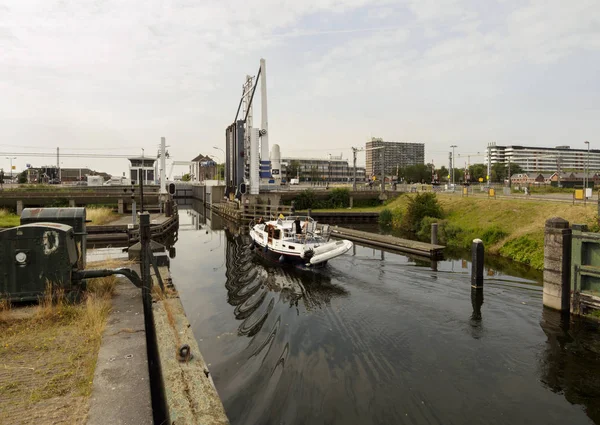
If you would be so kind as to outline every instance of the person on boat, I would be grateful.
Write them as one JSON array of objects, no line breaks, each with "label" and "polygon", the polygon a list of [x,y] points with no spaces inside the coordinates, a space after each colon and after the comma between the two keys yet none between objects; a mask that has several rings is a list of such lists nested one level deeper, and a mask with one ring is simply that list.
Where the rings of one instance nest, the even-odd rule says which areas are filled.
[{"label": "person on boat", "polygon": [[301,224],[300,218],[296,217],[294,221],[296,237],[299,239],[301,239],[305,237],[305,233],[304,232],[307,226],[307,222],[305,220],[304,224]]},{"label": "person on boat", "polygon": [[262,224],[263,222],[263,217],[259,217],[257,221],[257,224]]}]

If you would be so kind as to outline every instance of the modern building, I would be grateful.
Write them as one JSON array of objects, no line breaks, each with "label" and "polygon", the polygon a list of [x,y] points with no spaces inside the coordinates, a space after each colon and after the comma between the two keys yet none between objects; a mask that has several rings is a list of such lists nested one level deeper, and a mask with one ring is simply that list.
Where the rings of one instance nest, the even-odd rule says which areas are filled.
[{"label": "modern building", "polygon": [[512,146],[499,146],[494,143],[489,143],[487,149],[487,156],[485,161],[486,165],[488,161],[492,164],[500,163],[508,165],[509,163],[519,165],[525,173],[572,172],[584,172],[588,168],[590,174],[600,170],[600,150],[572,149],[568,146],[558,146],[554,148],[544,147]]},{"label": "modern building", "polygon": [[[353,167],[349,165],[348,160],[344,159],[340,156],[336,157],[332,156],[329,158],[308,158],[286,157],[281,158],[281,168],[282,180],[288,181],[293,178],[298,178],[300,182],[349,182],[353,181],[354,171]],[[356,177],[357,181],[365,181],[365,168],[356,167]],[[290,171],[294,174],[288,175]]]},{"label": "modern building", "polygon": [[396,175],[396,170],[401,169],[413,165],[424,164],[425,160],[424,143],[402,142],[387,142],[380,138],[372,138],[371,141],[366,142],[366,173],[368,177],[377,176],[381,175],[381,168],[383,163],[386,175]]}]

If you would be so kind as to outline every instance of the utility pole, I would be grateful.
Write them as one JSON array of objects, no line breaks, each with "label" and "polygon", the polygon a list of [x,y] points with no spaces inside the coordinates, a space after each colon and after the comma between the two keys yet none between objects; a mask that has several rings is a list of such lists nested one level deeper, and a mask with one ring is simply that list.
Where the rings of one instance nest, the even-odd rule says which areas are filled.
[{"label": "utility pole", "polygon": [[385,190],[385,159],[384,154],[385,148],[386,147],[382,146],[381,151],[381,193],[383,194]]},{"label": "utility pole", "polygon": [[452,162],[451,160],[452,165],[451,176],[453,188],[454,188],[455,180],[455,171],[454,173],[455,165],[455,147],[456,149],[457,145],[452,145],[450,146],[452,149]]},{"label": "utility pole", "polygon": [[57,147],[57,163],[58,177],[59,183],[61,180],[61,173],[60,164],[59,151],[59,147]]},{"label": "utility pole", "polygon": [[166,180],[166,144],[165,137],[161,137],[160,165],[160,195],[167,195]]},{"label": "utility pole", "polygon": [[13,169],[12,160],[14,159],[18,159],[15,157],[7,157],[5,158],[10,160],[10,182],[12,185],[13,181]]},{"label": "utility pole", "polygon": [[508,175],[509,185],[509,189],[511,186],[511,161],[509,157],[508,164]]},{"label": "utility pole", "polygon": [[353,191],[356,191],[357,189],[356,181],[356,177],[357,157],[357,148],[352,147],[353,155]]},{"label": "utility pole", "polygon": [[589,185],[589,170],[590,146],[590,142],[588,141],[583,142],[588,145],[587,146],[587,165],[585,175],[585,181],[586,183],[584,189],[584,198],[587,198],[587,188]]},{"label": "utility pole", "polygon": [[487,152],[487,172],[486,181],[487,187],[489,187],[489,183],[491,176],[491,143],[488,143]]}]

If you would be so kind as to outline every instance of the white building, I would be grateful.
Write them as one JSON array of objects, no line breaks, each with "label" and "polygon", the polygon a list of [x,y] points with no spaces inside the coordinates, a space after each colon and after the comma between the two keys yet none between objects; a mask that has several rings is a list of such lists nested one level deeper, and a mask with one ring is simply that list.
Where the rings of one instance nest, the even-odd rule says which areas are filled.
[{"label": "white building", "polygon": [[144,184],[148,185],[152,184],[156,184],[155,175],[155,169],[154,164],[157,160],[156,158],[140,157],[133,157],[127,159],[130,161],[129,172],[131,183],[136,185],[139,184],[141,179],[143,178]]},{"label": "white building", "polygon": [[577,171],[582,172],[589,168],[590,173],[600,170],[600,150],[594,149],[589,151],[585,148],[579,149],[572,149],[568,146],[559,146],[554,148],[542,147],[520,146],[513,145],[509,146],[499,146],[494,143],[490,143],[487,148],[486,165],[489,157],[491,165],[498,163],[507,164],[517,164],[523,169],[525,173],[543,173],[561,171]]}]

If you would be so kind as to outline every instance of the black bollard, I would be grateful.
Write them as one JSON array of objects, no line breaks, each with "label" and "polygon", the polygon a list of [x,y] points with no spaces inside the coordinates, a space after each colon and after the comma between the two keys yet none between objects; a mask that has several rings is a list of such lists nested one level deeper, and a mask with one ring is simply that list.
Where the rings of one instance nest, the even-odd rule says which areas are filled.
[{"label": "black bollard", "polygon": [[481,308],[483,301],[483,288],[471,288],[471,298],[473,311],[472,313],[471,320],[475,321],[479,321],[482,319]]},{"label": "black bollard", "polygon": [[471,284],[472,288],[483,288],[483,282],[484,260],[484,247],[482,239],[474,239],[472,243],[472,261]]}]

